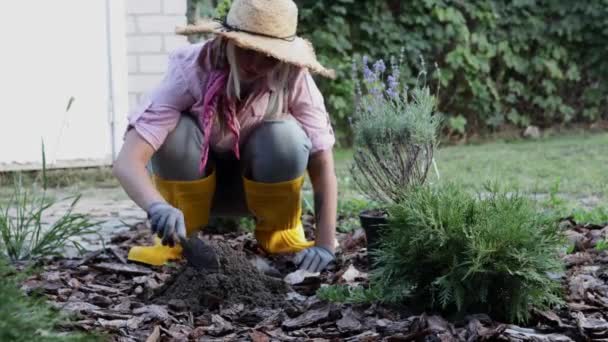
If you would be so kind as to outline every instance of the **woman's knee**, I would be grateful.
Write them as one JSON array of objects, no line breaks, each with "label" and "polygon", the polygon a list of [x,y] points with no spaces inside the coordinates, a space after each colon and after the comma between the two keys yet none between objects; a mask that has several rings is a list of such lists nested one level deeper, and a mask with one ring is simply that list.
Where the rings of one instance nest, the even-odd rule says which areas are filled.
[{"label": "woman's knee", "polygon": [[168,134],[163,144],[154,154],[151,161],[152,170],[158,176],[165,179],[178,180],[194,180],[203,176],[199,171],[199,164],[201,159],[203,135],[195,120],[189,115],[182,114],[175,129]]},{"label": "woman's knee", "polygon": [[252,134],[247,143],[244,153],[246,164],[246,174],[254,181],[271,183],[291,180],[301,176],[306,170],[310,153],[311,145],[310,139],[294,119],[264,121]]}]

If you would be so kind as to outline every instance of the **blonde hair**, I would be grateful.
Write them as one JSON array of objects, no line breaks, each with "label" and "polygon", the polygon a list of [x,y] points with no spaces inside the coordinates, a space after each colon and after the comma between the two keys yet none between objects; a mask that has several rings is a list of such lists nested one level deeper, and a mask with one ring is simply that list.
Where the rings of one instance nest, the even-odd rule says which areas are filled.
[{"label": "blonde hair", "polygon": [[[270,92],[268,107],[264,115],[264,119],[274,119],[287,112],[287,101],[290,93],[289,84],[290,77],[295,69],[292,65],[279,61],[266,78],[267,85]],[[213,42],[214,67],[219,68],[228,67],[229,71],[228,80],[226,86],[226,95],[231,102],[241,101],[246,99],[241,98],[242,82],[239,76],[239,68],[236,57],[236,45],[230,40],[219,37]],[[256,84],[249,95],[249,97],[258,95],[263,88],[263,84]],[[218,118],[223,128],[224,124],[221,114]]]}]

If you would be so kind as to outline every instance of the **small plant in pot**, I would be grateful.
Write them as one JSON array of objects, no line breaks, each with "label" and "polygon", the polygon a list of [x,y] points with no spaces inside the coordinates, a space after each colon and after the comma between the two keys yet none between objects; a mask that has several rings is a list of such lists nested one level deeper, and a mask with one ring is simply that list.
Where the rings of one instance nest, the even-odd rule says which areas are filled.
[{"label": "small plant in pot", "polygon": [[381,207],[361,212],[360,217],[361,224],[365,231],[368,243],[368,251],[375,249],[381,227],[387,223],[387,212],[383,207],[398,203],[408,189],[423,184],[433,163],[433,153],[437,144],[437,135],[441,119],[436,110],[436,97],[432,95],[428,86],[424,85],[425,71],[421,72],[414,85],[411,89],[400,82],[400,68],[403,58],[398,62],[391,58],[390,72],[382,60],[377,61],[370,67],[365,56],[361,63],[353,63],[353,71],[356,87],[356,110],[352,122],[354,141],[354,161],[351,166],[350,171],[356,185],[363,194],[374,202],[381,203]]}]

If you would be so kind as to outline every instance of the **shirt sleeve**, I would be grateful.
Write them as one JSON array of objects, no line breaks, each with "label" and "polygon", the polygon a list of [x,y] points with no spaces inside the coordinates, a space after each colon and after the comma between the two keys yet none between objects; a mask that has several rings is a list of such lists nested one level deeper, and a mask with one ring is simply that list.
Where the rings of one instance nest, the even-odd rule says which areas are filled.
[{"label": "shirt sleeve", "polygon": [[147,93],[135,109],[129,113],[127,131],[134,128],[141,137],[145,140],[156,150],[160,148],[169,133],[174,130],[179,120],[181,113],[189,108],[194,104],[195,100],[191,93],[188,89],[181,63],[181,54],[175,53],[170,55],[167,70],[161,82],[151,91]]},{"label": "shirt sleeve", "polygon": [[288,106],[291,114],[299,123],[308,136],[311,141],[312,145],[311,153],[331,149],[335,143],[335,137],[329,116],[326,110],[323,97],[308,70],[302,69],[296,77],[289,98]]}]

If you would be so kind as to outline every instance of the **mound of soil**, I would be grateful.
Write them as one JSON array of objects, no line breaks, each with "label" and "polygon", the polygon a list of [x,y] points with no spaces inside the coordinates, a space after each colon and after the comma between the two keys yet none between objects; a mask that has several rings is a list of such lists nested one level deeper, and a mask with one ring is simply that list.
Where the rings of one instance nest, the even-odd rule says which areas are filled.
[{"label": "mound of soil", "polygon": [[250,263],[245,254],[232,248],[226,242],[216,242],[212,241],[210,245],[216,251],[220,264],[219,272],[211,272],[204,270],[197,270],[186,265],[169,279],[156,293],[153,297],[153,302],[160,304],[166,304],[173,305],[177,302],[186,309],[195,313],[199,313],[241,303],[251,307],[276,308],[281,306],[285,301],[285,295],[287,291],[287,285],[280,279],[270,277],[260,272]]}]

